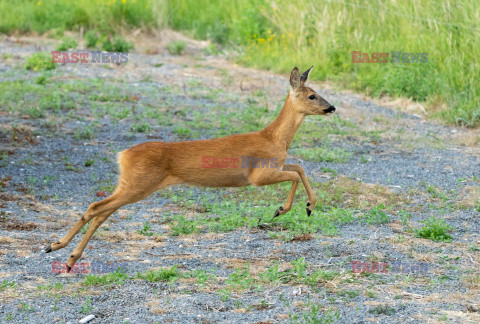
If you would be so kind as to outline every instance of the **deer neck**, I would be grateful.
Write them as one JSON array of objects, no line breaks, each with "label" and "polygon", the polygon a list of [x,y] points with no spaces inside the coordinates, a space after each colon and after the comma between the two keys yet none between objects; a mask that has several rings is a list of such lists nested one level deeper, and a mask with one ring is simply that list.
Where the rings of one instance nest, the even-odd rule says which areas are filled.
[{"label": "deer neck", "polygon": [[302,123],[304,119],[305,115],[296,111],[293,106],[294,104],[291,98],[289,93],[283,107],[281,111],[275,120],[268,126],[262,131],[271,136],[274,142],[278,143],[288,149],[291,143],[298,128]]}]

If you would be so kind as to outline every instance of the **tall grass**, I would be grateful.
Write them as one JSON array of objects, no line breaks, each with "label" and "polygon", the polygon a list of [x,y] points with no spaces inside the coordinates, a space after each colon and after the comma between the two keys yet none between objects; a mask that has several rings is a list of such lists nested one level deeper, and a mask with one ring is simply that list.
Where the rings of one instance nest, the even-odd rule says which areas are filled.
[{"label": "tall grass", "polygon": [[[305,67],[314,64],[317,72],[312,74],[315,79],[341,82],[346,87],[366,91],[369,95],[380,96],[385,95],[410,97],[418,101],[425,101],[430,113],[443,119],[448,123],[475,126],[480,124],[480,38],[480,8],[476,0],[444,1],[428,0],[418,1],[375,0],[367,1],[353,0],[347,1],[295,0],[257,1],[182,0],[170,2],[168,21],[174,28],[191,31],[195,37],[210,38],[221,43],[240,44],[244,54],[239,59],[243,64],[285,72],[290,71],[294,65]],[[428,63],[353,64],[351,51],[382,52],[400,51],[410,53],[428,53]]]},{"label": "tall grass", "polygon": [[158,25],[159,3],[162,1],[154,0],[0,0],[0,32],[6,33],[14,31],[27,32],[35,31],[43,34],[43,33],[54,30],[78,30],[82,27],[87,30],[92,29],[97,29],[103,32],[113,33],[118,32],[123,28],[144,27],[154,27]]},{"label": "tall grass", "polygon": [[[314,79],[335,81],[345,87],[363,91],[372,96],[390,95],[408,97],[423,102],[431,116],[439,117],[448,123],[472,126],[480,126],[480,7],[477,0],[417,0],[409,1],[387,0],[295,0],[231,0],[59,0],[1,0],[0,5],[0,32],[23,32],[36,31],[42,33],[53,30],[97,29],[103,32],[115,33],[125,28],[151,27],[156,28],[166,25],[189,32],[197,38],[210,39],[221,44],[238,48],[241,54],[238,60],[245,65],[266,68],[279,72],[289,72],[294,65],[305,68],[313,64],[315,68]],[[351,51],[360,51],[369,53],[399,51],[410,53],[428,53],[428,63],[389,63],[355,64],[351,62]]]}]

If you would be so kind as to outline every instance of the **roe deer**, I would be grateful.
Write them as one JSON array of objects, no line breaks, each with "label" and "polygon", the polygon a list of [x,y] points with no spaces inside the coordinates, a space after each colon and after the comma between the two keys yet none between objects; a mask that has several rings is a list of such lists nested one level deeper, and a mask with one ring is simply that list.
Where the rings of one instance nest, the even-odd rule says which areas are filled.
[{"label": "roe deer", "polygon": [[[291,88],[281,111],[275,120],[263,130],[216,139],[179,142],[147,142],[136,145],[119,153],[118,160],[120,171],[117,188],[108,198],[91,204],[83,216],[62,239],[46,247],[46,253],[65,248],[88,221],[93,220],[82,240],[70,256],[67,263],[68,272],[80,257],[92,236],[99,227],[110,215],[123,206],[143,199],[159,189],[178,184],[190,184],[209,187],[237,187],[250,185],[261,186],[292,180],[292,186],[285,204],[275,211],[274,217],[285,214],[291,209],[294,197],[299,181],[302,181],[308,196],[306,211],[309,217],[316,204],[316,198],[308,182],[304,169],[296,164],[284,164],[287,157],[287,151],[299,126],[307,115],[326,115],[334,112],[336,108],[310,88],[304,85],[313,66],[301,75],[296,67],[291,71],[290,82]],[[264,168],[251,164],[247,167],[234,163],[233,167],[228,167],[228,161],[238,162],[246,156],[253,161],[275,161],[274,166]],[[215,162],[213,167],[206,167],[205,157]]]}]

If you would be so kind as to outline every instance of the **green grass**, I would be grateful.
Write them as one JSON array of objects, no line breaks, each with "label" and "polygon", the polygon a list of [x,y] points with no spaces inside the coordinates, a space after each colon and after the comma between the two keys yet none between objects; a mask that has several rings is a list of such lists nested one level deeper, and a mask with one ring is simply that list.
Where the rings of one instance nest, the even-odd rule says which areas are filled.
[{"label": "green grass", "polygon": [[58,65],[52,62],[52,58],[50,53],[40,52],[38,52],[33,54],[26,58],[26,63],[24,64],[24,68],[28,70],[33,70],[34,72],[48,70],[53,70]]},{"label": "green grass", "polygon": [[78,44],[74,38],[69,37],[65,37],[62,39],[62,43],[59,44],[56,48],[57,51],[66,51],[70,49],[75,49],[78,45]]},{"label": "green grass", "polygon": [[104,275],[86,275],[82,284],[85,286],[111,286],[115,285],[120,286],[124,284],[130,277],[126,273],[119,271],[114,272]]},{"label": "green grass", "polygon": [[184,51],[186,44],[186,42],[182,40],[176,40],[168,44],[167,45],[167,49],[171,55],[180,55]]},{"label": "green grass", "polygon": [[[367,4],[359,0],[349,2],[301,0],[293,2],[282,0],[275,2],[246,0],[233,3],[216,0],[184,0],[173,3],[169,1],[168,23],[176,29],[189,31],[193,36],[203,39],[207,38],[224,45],[241,47],[243,53],[238,60],[245,65],[270,69],[280,72],[290,72],[293,66],[307,67],[313,64],[316,70],[310,75],[312,79],[334,81],[343,86],[364,91],[373,96],[387,95],[408,97],[424,102],[431,113],[449,123],[473,126],[480,124],[480,85],[477,81],[480,77],[480,66],[475,59],[480,53],[480,29],[479,10],[475,0],[458,1],[454,8],[446,7],[435,1],[417,3],[375,0]],[[410,53],[428,53],[428,63],[392,64],[352,64],[351,51],[374,52],[385,52],[400,51]],[[320,6],[323,10],[314,10]]]},{"label": "green grass", "polygon": [[161,281],[165,282],[167,281],[171,281],[178,277],[180,277],[180,274],[177,268],[177,266],[173,266],[173,267],[165,269],[153,270],[149,270],[143,273],[139,274],[137,274],[137,278],[145,279],[146,280],[152,282],[156,282]]},{"label": "green grass", "polygon": [[[477,127],[480,123],[480,83],[480,66],[476,59],[480,53],[480,30],[479,9],[475,0],[460,0],[452,8],[435,1],[417,3],[375,0],[366,4],[360,0],[350,2],[301,0],[293,2],[282,0],[273,3],[266,0],[241,0],[233,2],[216,0],[152,0],[118,1],[82,0],[73,2],[68,0],[34,1],[24,0],[5,0],[0,3],[0,32],[10,33],[35,31],[41,33],[50,32],[52,37],[61,37],[65,30],[79,31],[82,26],[86,32],[86,46],[95,47],[102,43],[105,50],[128,51],[130,45],[122,39],[102,40],[100,35],[115,35],[118,31],[140,28],[152,29],[168,25],[202,39],[209,39],[224,46],[239,49],[238,61],[244,65],[270,69],[277,72],[290,72],[293,66],[306,67],[312,64],[316,67],[310,78],[316,80],[330,80],[340,86],[363,91],[372,96],[386,95],[407,97],[424,103],[428,113],[449,123]],[[400,51],[408,53],[428,53],[428,63],[352,64],[352,50],[367,53]],[[180,54],[184,46],[178,42],[169,46],[172,53]]]},{"label": "green grass", "polygon": [[65,0],[32,1],[28,0],[2,0],[0,4],[0,32],[7,33],[16,31],[25,32],[35,31],[42,34],[51,31],[52,36],[57,36],[63,34],[63,30],[70,30],[79,31],[82,26],[86,31],[95,29],[108,33],[117,33],[120,28],[137,28],[142,27],[151,28],[159,25],[159,16],[162,12],[162,8],[157,0],[115,1],[89,0],[79,0],[75,1]]},{"label": "green grass", "polygon": [[437,219],[433,216],[423,222],[426,225],[419,229],[416,230],[416,236],[422,238],[430,239],[436,241],[451,242],[453,238],[448,232],[454,229],[448,225],[443,219]]}]

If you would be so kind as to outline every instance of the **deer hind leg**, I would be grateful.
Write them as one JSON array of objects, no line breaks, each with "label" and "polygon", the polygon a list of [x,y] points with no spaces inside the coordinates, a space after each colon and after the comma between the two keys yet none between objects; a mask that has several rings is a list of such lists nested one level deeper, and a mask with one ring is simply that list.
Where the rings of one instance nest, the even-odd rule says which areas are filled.
[{"label": "deer hind leg", "polygon": [[312,211],[314,210],[316,203],[316,198],[314,193],[310,186],[306,175],[304,170],[300,165],[294,164],[285,164],[282,169],[285,171],[294,171],[298,173],[306,190],[308,197],[308,202],[306,206],[307,217],[308,216],[310,216]]},{"label": "deer hind leg", "polygon": [[126,187],[120,186],[114,193],[109,201],[106,199],[101,202],[106,201],[103,205],[94,207],[96,208],[94,218],[82,240],[74,250],[67,261],[67,268],[69,272],[71,268],[81,256],[89,241],[95,232],[103,223],[111,215],[122,206],[139,201],[147,197],[154,192],[165,187],[175,184],[181,183],[178,179],[171,177],[167,177],[158,184],[152,183],[148,186],[143,186],[142,190],[135,189],[135,187]]},{"label": "deer hind leg", "polygon": [[300,178],[299,174],[294,171],[278,171],[270,172],[266,169],[258,169],[258,172],[253,172],[249,177],[250,182],[257,186],[268,185],[288,181],[292,181],[292,186],[286,201],[285,204],[277,209],[274,215],[276,217],[284,214],[291,210],[291,209]]}]

